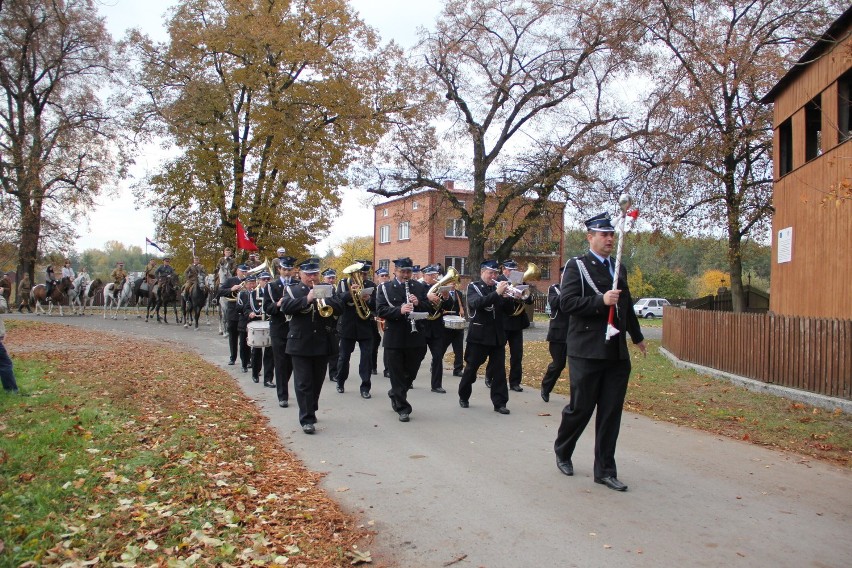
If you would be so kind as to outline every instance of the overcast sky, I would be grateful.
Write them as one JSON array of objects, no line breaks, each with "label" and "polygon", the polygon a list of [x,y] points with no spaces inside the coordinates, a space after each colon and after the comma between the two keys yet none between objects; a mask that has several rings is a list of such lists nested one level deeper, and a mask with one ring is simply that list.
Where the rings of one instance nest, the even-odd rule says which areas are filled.
[{"label": "overcast sky", "polygon": [[[148,209],[136,209],[129,187],[136,180],[124,180],[118,188],[118,196],[105,194],[98,200],[99,204],[78,229],[79,236],[75,249],[80,253],[89,248],[102,248],[107,241],[119,241],[128,245],[144,246],[146,237],[153,239],[155,224]],[[431,28],[441,8],[442,0],[418,0],[414,2],[399,0],[349,0],[365,22],[378,30],[384,40],[394,39],[404,47],[411,47],[416,40],[418,27]],[[166,11],[178,2],[171,0],[96,0],[100,13],[105,17],[108,28],[115,39],[120,39],[128,28],[137,27],[154,39],[162,41],[168,39],[162,22]],[[341,216],[335,221],[333,235],[317,245],[316,251],[322,253],[345,237],[372,234],[372,208],[362,205],[363,196],[356,190],[348,190],[344,192]],[[159,153],[152,147],[135,156],[136,165],[131,173],[136,177],[142,177],[146,171],[158,166]]]}]

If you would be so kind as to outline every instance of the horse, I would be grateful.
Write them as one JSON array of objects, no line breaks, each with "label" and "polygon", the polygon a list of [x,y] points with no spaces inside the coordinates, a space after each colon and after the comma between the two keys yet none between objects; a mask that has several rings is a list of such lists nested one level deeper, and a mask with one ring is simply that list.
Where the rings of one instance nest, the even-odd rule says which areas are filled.
[{"label": "horse", "polygon": [[103,282],[97,277],[86,286],[81,296],[82,305],[80,315],[85,315],[85,307],[94,307],[95,299],[101,295],[103,287]]},{"label": "horse", "polygon": [[[122,306],[128,304],[132,293],[133,283],[130,278],[125,278],[117,299],[114,295],[115,283],[110,283],[105,286],[103,292],[104,303],[103,314],[105,320],[107,316],[107,312],[114,307],[113,313],[111,319],[117,319],[118,311]],[[127,315],[125,311],[123,319],[128,320]]]},{"label": "horse", "polygon": [[90,282],[89,274],[85,272],[81,272],[72,282],[72,288],[69,294],[69,303],[73,310],[73,314],[77,314],[78,305],[81,309],[80,315],[83,315],[82,310],[84,303],[84,294]]},{"label": "horse", "polygon": [[[184,322],[184,328],[189,327],[194,321],[194,325],[196,332],[198,329],[199,321],[202,308],[207,304],[207,300],[210,288],[207,286],[206,278],[197,280],[191,288],[187,297],[182,297],[182,310]],[[209,325],[209,316],[206,323]]]},{"label": "horse", "polygon": [[222,284],[233,276],[228,265],[225,264],[220,266],[216,274],[216,280],[211,292],[211,301],[217,305],[218,325],[218,329],[219,335],[225,336],[227,333],[227,324],[226,320],[227,316],[228,304],[227,299],[223,298],[217,298],[217,293]]},{"label": "horse", "polygon": [[157,322],[160,323],[160,308],[164,307],[164,315],[162,320],[167,324],[168,304],[172,303],[176,322],[181,323],[178,313],[177,308],[180,284],[178,275],[176,273],[169,276],[161,276],[159,280],[149,292],[149,303],[146,310],[146,317],[145,321],[148,322],[151,310],[154,309],[157,317]]},{"label": "horse", "polygon": [[[68,302],[68,293],[72,286],[72,280],[67,276],[62,278],[58,284],[54,286],[49,297],[47,297],[47,288],[45,284],[39,284],[33,287],[30,293],[30,303],[35,305],[37,316],[43,313],[51,316],[53,305],[59,305],[60,316],[64,316],[63,309],[63,304]],[[41,305],[46,302],[49,310],[45,311]]]},{"label": "horse", "polygon": [[11,280],[8,276],[4,274],[0,280],[0,288],[2,288],[2,295],[5,300],[8,311],[11,311],[12,306],[11,305],[10,298],[12,290],[12,284]]},{"label": "horse", "polygon": [[141,318],[141,312],[142,300],[144,297],[146,308],[150,301],[150,291],[152,284],[148,282],[145,277],[136,279],[133,283],[133,290],[132,295],[136,308],[137,318]]}]

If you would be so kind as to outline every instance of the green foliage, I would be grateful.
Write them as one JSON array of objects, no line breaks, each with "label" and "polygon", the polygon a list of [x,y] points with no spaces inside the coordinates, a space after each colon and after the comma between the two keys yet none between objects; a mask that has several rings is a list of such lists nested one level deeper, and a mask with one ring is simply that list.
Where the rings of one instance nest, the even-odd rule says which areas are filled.
[{"label": "green foliage", "polygon": [[673,299],[681,299],[690,297],[690,284],[689,280],[681,270],[672,270],[664,267],[648,275],[648,280],[654,290],[654,296],[659,297]]}]

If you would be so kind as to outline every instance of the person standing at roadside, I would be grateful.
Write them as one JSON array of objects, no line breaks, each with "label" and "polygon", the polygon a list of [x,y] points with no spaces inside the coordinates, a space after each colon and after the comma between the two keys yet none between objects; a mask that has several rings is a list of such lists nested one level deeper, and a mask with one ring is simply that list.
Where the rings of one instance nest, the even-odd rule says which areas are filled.
[{"label": "person standing at roadside", "polygon": [[[628,487],[617,478],[615,451],[631,366],[626,337],[627,332],[642,354],[646,354],[646,348],[627,282],[627,270],[622,264],[616,276],[611,254],[615,240],[615,230],[608,215],[600,214],[585,221],[589,253],[569,260],[564,267],[560,295],[560,309],[570,316],[567,337],[567,349],[570,384],[570,401],[564,408],[554,447],[558,469],[565,475],[573,476],[572,456],[577,442],[593,413],[597,411],[595,439],[594,481],[616,491],[626,491]],[[606,340],[610,306],[615,306],[617,335]],[[613,280],[617,278],[617,286],[613,290]]]}]

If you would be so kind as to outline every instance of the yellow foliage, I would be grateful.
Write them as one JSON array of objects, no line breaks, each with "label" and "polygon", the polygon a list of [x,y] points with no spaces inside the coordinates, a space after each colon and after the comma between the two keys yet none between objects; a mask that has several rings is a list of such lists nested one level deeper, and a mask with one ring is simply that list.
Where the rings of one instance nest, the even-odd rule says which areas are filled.
[{"label": "yellow foliage", "polygon": [[729,288],[731,284],[730,274],[714,269],[705,271],[699,279],[698,284],[697,296],[716,295],[720,287]]}]

